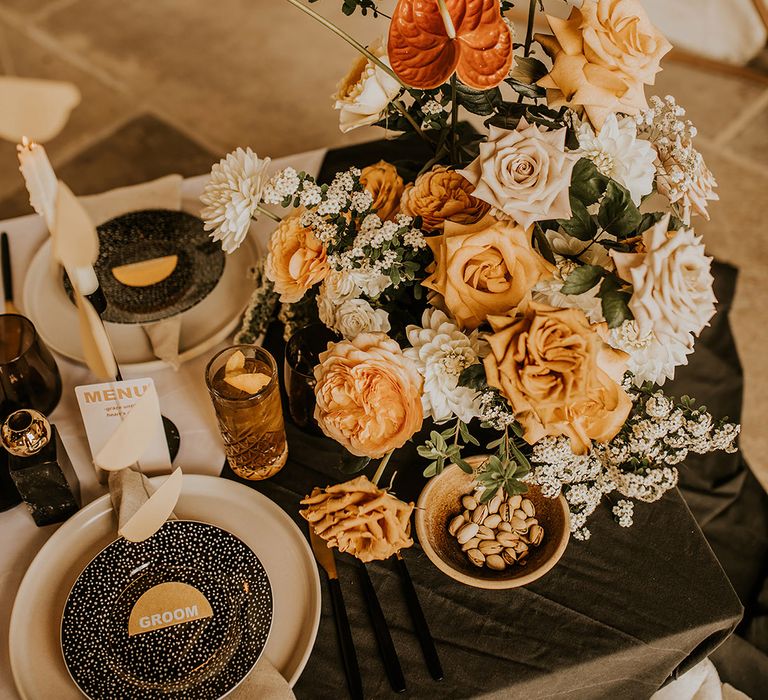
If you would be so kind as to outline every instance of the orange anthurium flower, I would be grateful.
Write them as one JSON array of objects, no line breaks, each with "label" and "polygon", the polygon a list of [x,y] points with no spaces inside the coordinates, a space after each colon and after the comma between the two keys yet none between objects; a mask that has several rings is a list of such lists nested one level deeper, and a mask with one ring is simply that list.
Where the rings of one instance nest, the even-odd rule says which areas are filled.
[{"label": "orange anthurium flower", "polygon": [[414,88],[431,89],[444,84],[455,71],[460,79],[467,86],[480,90],[486,90],[497,86],[507,77],[513,58],[512,36],[501,15],[499,0],[399,0],[393,15],[388,38],[388,55],[392,69],[404,83]]}]

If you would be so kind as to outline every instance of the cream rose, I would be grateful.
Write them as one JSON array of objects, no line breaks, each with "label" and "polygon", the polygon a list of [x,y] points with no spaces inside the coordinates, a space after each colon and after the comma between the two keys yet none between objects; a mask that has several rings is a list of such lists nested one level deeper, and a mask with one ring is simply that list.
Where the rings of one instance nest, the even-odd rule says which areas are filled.
[{"label": "cream rose", "polygon": [[494,317],[490,319],[495,332],[487,338],[491,351],[484,361],[488,383],[501,391],[509,401],[525,432],[523,437],[531,445],[546,436],[569,436],[574,454],[586,454],[592,441],[607,442],[617,434],[628,417],[633,403],[619,384],[626,366],[626,354],[607,346],[581,311],[574,309],[557,309],[532,302],[521,317]]},{"label": "cream rose", "polygon": [[[335,101],[335,108],[340,111],[340,130],[345,133],[355,128],[374,124],[382,119],[386,114],[388,106],[401,90],[400,83],[365,57],[361,56],[355,62],[349,72],[338,85]],[[377,40],[367,48],[385,64],[389,65],[386,48],[381,40]]]},{"label": "cream rose", "polygon": [[644,337],[653,332],[661,341],[665,335],[690,345],[689,333],[698,335],[714,315],[716,300],[712,289],[713,279],[710,271],[712,258],[706,256],[704,246],[692,230],[683,228],[676,232],[668,230],[670,218],[668,214],[654,226],[645,231],[643,237],[645,252],[636,254],[611,252],[620,276],[633,284],[634,289],[629,305],[637,324],[639,337]]},{"label": "cream rose", "polygon": [[341,304],[335,311],[335,330],[348,339],[353,338],[362,333],[371,332],[386,332],[390,330],[390,324],[387,312],[383,309],[374,309],[366,299],[349,299]]},{"label": "cream rose", "polygon": [[338,442],[354,455],[380,458],[394,449],[401,447],[422,425],[423,417],[421,398],[422,379],[414,363],[403,354],[398,344],[383,333],[364,333],[351,340],[336,343],[319,356],[320,363],[314,369],[316,382],[315,391],[317,403],[314,416],[324,433]]},{"label": "cream rose", "polygon": [[508,312],[529,296],[532,288],[542,277],[553,274],[554,268],[531,247],[529,234],[517,224],[488,217],[472,226],[447,223],[443,235],[426,238],[436,260],[427,270],[432,274],[421,284],[441,295],[444,304],[461,328],[475,329],[490,315],[500,315]]},{"label": "cream rose", "polygon": [[382,160],[363,169],[360,176],[360,182],[373,196],[373,208],[382,220],[387,220],[393,217],[399,209],[400,201],[404,187],[403,181],[394,165]]},{"label": "cream rose", "polygon": [[480,144],[480,156],[461,172],[474,186],[473,195],[489,204],[499,212],[512,218],[527,229],[536,220],[570,218],[571,212],[568,192],[573,168],[579,157],[565,152],[566,128],[548,132],[522,119],[514,132],[490,126],[488,141]]},{"label": "cream rose", "polygon": [[280,300],[285,303],[293,303],[301,299],[308,289],[324,279],[329,270],[325,248],[316,237],[312,230],[301,226],[300,221],[301,212],[296,212],[283,220],[272,234],[269,245],[269,251],[265,268],[266,276],[274,283],[275,291],[280,294]]},{"label": "cream rose", "polygon": [[436,165],[431,170],[420,175],[413,184],[408,185],[403,193],[401,207],[402,212],[411,216],[421,216],[423,221],[422,228],[426,230],[441,230],[446,221],[462,224],[472,224],[482,219],[488,212],[489,206],[472,195],[473,186],[462,174],[445,166]]},{"label": "cream rose", "polygon": [[547,101],[551,107],[565,106],[583,112],[592,124],[599,129],[609,114],[618,112],[634,115],[647,107],[643,84],[653,84],[662,57],[671,49],[671,45],[650,22],[639,0],[585,0],[581,8],[573,8],[568,19],[546,15],[554,36],[536,34],[536,39],[553,60],[552,71],[537,82],[547,89]]}]

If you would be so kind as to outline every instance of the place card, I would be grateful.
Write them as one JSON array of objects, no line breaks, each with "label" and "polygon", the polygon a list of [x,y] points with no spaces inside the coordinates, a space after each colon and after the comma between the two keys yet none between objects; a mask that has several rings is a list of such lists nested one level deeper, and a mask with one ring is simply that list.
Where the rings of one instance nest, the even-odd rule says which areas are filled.
[{"label": "place card", "polygon": [[146,591],[135,604],[130,614],[128,626],[128,635],[132,636],[188,622],[213,616],[213,609],[204,594],[192,586],[182,582],[175,581],[162,583]]},{"label": "place card", "polygon": [[[168,474],[171,469],[171,460],[164,432],[158,396],[152,378],[140,378],[127,380],[80,386],[75,388],[76,395],[85,427],[89,445],[94,460],[100,454],[107,443],[139,401],[143,399],[142,437],[146,445],[137,461],[142,473],[148,476]],[[104,474],[103,470],[97,468],[100,476]]]}]

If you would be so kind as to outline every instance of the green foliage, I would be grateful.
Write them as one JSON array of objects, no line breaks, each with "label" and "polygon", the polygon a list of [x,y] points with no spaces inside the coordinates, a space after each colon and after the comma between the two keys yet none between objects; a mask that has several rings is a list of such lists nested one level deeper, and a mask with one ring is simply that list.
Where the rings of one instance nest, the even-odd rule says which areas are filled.
[{"label": "green foliage", "polygon": [[610,329],[620,326],[624,321],[634,319],[633,315],[628,307],[628,303],[631,297],[631,287],[625,283],[613,274],[606,274],[598,292],[598,297],[601,299],[602,311]]},{"label": "green foliage", "polygon": [[466,367],[461,373],[458,381],[459,385],[473,389],[476,391],[480,391],[487,386],[484,364],[478,363]]},{"label": "green foliage", "polygon": [[461,453],[462,447],[466,444],[480,445],[478,441],[470,434],[468,426],[458,419],[455,424],[442,432],[434,430],[430,432],[430,438],[424,444],[417,447],[417,451],[420,456],[431,461],[423,472],[425,477],[431,477],[442,472],[447,463],[455,463],[465,472],[471,474],[473,469],[462,457]]},{"label": "green foliage", "polygon": [[468,111],[479,116],[486,116],[494,114],[503,103],[501,92],[497,87],[489,90],[477,90],[457,82],[456,89],[457,103]]},{"label": "green foliage", "polygon": [[598,283],[605,273],[605,269],[601,266],[589,265],[584,265],[577,268],[569,275],[561,289],[562,294],[577,295],[586,292],[593,288]]},{"label": "green foliage", "polygon": [[534,226],[533,237],[536,246],[540,254],[549,262],[554,265],[556,261],[553,251],[545,234],[545,230],[538,221]]},{"label": "green foliage", "polygon": [[509,495],[527,492],[527,485],[522,479],[531,471],[531,466],[527,457],[516,443],[514,438],[510,438],[507,430],[501,437],[487,445],[487,448],[496,450],[480,468],[476,474],[476,482],[485,489],[481,498],[481,502],[488,502],[497,492],[501,487]]},{"label": "green foliage", "polygon": [[363,471],[370,462],[371,461],[369,457],[360,457],[353,455],[345,449],[343,449],[341,454],[340,461],[338,468],[343,474],[355,474]]},{"label": "green foliage", "polygon": [[599,171],[592,161],[582,157],[576,164],[572,173],[570,194],[581,202],[586,206],[596,203],[605,192],[610,179]]},{"label": "green foliage", "polygon": [[643,218],[638,209],[633,202],[629,191],[611,179],[607,184],[604,197],[601,201],[598,216],[598,222],[603,229],[620,239],[635,235],[641,223]]},{"label": "green foliage", "polygon": [[[349,16],[353,15],[356,10],[360,9],[362,15],[367,15],[370,10],[372,12],[374,17],[378,17],[380,13],[376,4],[373,0],[342,0],[342,11],[345,15]],[[317,2],[317,0],[307,0],[311,3]]]},{"label": "green foliage", "polygon": [[598,232],[598,225],[595,217],[590,214],[581,200],[571,194],[570,200],[572,215],[570,219],[558,219],[557,222],[564,231],[570,235],[582,241],[588,241],[594,238]]}]

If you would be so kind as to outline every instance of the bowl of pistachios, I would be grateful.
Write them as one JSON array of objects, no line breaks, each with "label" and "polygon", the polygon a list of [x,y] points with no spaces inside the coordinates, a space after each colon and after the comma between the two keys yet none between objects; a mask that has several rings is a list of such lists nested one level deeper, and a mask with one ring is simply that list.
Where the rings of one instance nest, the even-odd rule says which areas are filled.
[{"label": "bowl of pistachios", "polygon": [[[537,486],[529,485],[525,494],[506,494],[502,488],[488,498],[472,476],[455,465],[450,465],[427,483],[419,498],[415,512],[415,528],[420,543],[425,553],[436,567],[459,582],[484,589],[507,589],[526,585],[540,578],[553,568],[565,551],[570,535],[569,510],[564,497],[546,498]],[[475,469],[482,464],[486,457],[474,457],[467,460]]]}]

